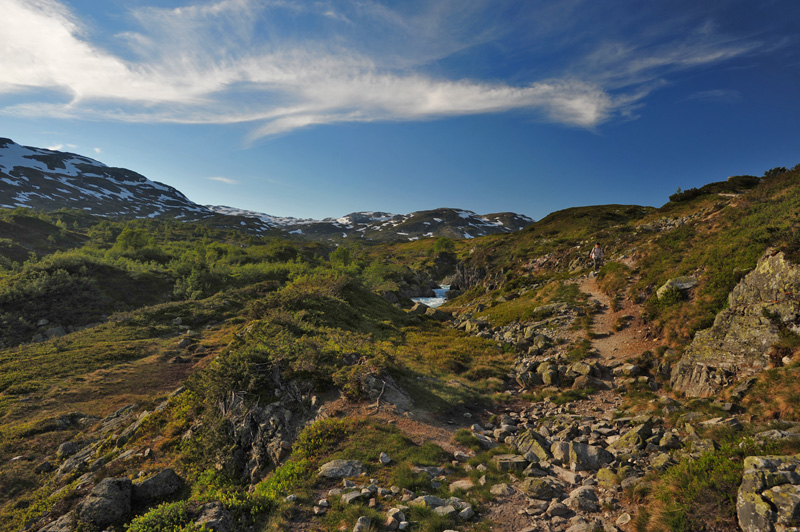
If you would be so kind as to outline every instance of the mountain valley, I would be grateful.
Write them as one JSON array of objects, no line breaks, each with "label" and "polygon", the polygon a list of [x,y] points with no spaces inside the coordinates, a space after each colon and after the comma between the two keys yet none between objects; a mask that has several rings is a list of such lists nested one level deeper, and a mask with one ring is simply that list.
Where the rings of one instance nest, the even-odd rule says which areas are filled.
[{"label": "mountain valley", "polygon": [[[369,211],[324,221],[285,219],[231,208],[198,206],[174,189],[81,156],[19,146],[0,139],[0,476],[0,530],[56,532],[245,530],[364,531],[788,531],[800,526],[800,380],[800,167],[770,169],[761,176],[736,176],[672,195],[663,206],[601,205],[557,211],[538,221],[509,213],[480,216],[454,208],[399,215]],[[442,283],[452,286],[445,304],[434,309],[410,301]],[[594,272],[588,253],[599,242],[605,253],[604,263]]]}]

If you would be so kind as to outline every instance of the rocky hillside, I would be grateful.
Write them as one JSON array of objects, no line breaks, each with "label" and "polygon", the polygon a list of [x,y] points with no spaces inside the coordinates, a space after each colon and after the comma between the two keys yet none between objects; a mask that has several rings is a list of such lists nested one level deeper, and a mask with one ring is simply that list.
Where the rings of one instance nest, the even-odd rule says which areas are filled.
[{"label": "rocky hillside", "polygon": [[[557,212],[519,232],[472,238],[408,241],[365,248],[342,246],[329,255],[320,244],[250,236],[205,225],[154,220],[114,221],[62,213],[33,217],[1,210],[0,321],[7,347],[0,348],[0,530],[62,531],[85,530],[339,530],[654,531],[785,531],[797,526],[797,454],[800,450],[800,302],[797,288],[800,265],[800,170],[775,169],[761,178],[741,176],[675,195],[661,209],[613,204]],[[421,284],[438,265],[454,265],[456,291],[442,308],[406,307],[397,295]],[[606,262],[594,273],[586,257],[596,241],[606,249]]]}]

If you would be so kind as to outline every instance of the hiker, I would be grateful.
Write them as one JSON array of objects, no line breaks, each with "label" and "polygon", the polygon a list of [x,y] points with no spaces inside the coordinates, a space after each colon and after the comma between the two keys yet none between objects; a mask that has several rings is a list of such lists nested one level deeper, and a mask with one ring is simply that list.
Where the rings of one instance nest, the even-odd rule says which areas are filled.
[{"label": "hiker", "polygon": [[601,248],[599,243],[597,243],[592,249],[590,253],[590,257],[593,262],[593,270],[596,272],[602,266],[603,252],[602,248]]}]

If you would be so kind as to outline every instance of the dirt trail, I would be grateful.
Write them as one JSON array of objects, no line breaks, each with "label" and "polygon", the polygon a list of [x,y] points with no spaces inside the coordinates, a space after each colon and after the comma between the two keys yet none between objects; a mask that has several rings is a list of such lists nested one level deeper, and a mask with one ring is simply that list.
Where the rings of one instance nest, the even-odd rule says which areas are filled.
[{"label": "dirt trail", "polygon": [[[592,344],[599,353],[602,361],[606,364],[616,361],[621,361],[636,357],[646,350],[653,350],[661,344],[649,325],[642,321],[641,313],[641,306],[633,303],[626,299],[621,302],[618,310],[612,310],[611,298],[600,290],[595,276],[587,276],[579,282],[579,289],[600,303],[601,309],[594,317],[592,331],[595,335]],[[614,331],[617,325],[624,326],[620,331]]]}]

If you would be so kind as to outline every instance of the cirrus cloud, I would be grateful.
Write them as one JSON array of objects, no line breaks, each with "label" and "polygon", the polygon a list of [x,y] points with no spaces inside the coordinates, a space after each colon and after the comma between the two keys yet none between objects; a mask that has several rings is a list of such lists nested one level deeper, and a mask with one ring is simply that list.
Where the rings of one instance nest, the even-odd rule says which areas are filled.
[{"label": "cirrus cloud", "polygon": [[[289,2],[282,0],[222,0],[169,9],[150,7],[131,11],[133,27],[112,36],[128,53],[113,53],[92,40],[94,35],[66,5],[56,0],[0,0],[0,50],[0,114],[155,123],[251,123],[250,139],[282,134],[305,127],[346,122],[415,121],[474,114],[522,111],[546,121],[591,129],[615,117],[628,116],[657,85],[662,73],[712,64],[755,51],[760,44],[719,37],[706,29],[680,42],[650,47],[632,43],[606,42],[579,58],[559,74],[512,83],[501,79],[454,78],[430,66],[501,37],[508,30],[488,15],[501,8],[486,0],[441,1],[433,4],[411,2],[403,8],[391,9],[377,2]],[[286,30],[288,20],[319,31]],[[15,95],[14,102],[3,106],[2,95]]]}]

